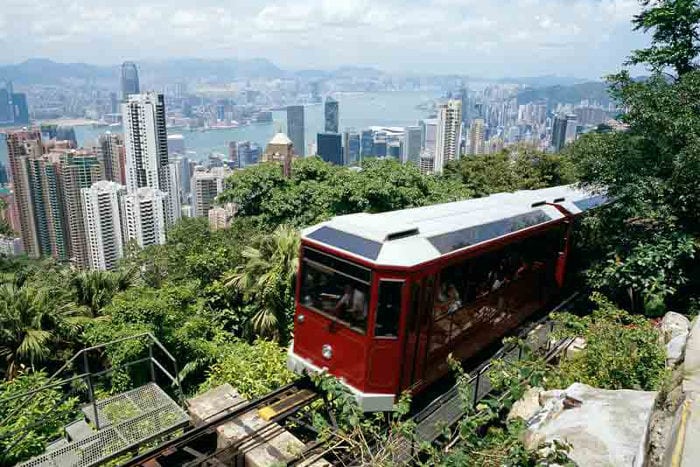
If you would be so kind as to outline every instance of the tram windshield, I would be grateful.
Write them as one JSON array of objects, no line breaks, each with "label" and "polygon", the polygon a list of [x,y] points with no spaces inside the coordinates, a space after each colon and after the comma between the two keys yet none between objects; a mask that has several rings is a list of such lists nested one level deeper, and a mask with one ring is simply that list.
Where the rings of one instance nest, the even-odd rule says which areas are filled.
[{"label": "tram windshield", "polygon": [[370,280],[371,274],[369,270],[354,264],[325,254],[309,248],[304,248],[301,272],[301,284],[300,299],[301,305],[314,310],[345,324],[356,331],[365,333],[367,326],[367,318],[369,306]]}]

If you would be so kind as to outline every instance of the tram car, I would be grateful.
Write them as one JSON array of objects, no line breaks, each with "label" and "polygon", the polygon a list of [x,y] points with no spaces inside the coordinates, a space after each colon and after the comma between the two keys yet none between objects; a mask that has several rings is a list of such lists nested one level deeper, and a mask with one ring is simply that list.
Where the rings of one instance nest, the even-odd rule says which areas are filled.
[{"label": "tram car", "polygon": [[325,371],[339,378],[351,391],[364,411],[390,411],[398,395],[407,390],[415,395],[448,372],[447,356],[463,361],[497,342],[533,314],[554,300],[564,284],[572,224],[575,217],[606,202],[604,195],[583,191],[570,185],[544,189],[496,194],[482,198],[376,214],[360,213],[335,217],[331,220],[305,229],[302,234],[294,323],[294,339],[288,353],[288,367],[299,373]]}]

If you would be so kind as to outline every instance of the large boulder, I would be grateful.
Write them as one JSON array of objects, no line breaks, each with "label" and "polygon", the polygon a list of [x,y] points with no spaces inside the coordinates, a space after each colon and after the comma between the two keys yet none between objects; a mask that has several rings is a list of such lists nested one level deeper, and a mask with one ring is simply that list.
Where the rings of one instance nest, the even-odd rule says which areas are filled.
[{"label": "large boulder", "polygon": [[647,427],[653,410],[657,392],[625,390],[606,390],[594,388],[580,383],[575,383],[563,391],[549,391],[539,394],[544,407],[527,422],[528,428],[525,441],[532,447],[543,442],[550,442],[556,440],[567,442],[571,445],[570,457],[577,465],[588,466],[608,466],[613,465],[644,466]]},{"label": "large boulder", "polygon": [[673,339],[679,336],[687,336],[690,329],[690,322],[687,317],[675,312],[668,312],[663,317],[660,324],[660,330],[664,344],[668,344]]},{"label": "large boulder", "polygon": [[520,418],[524,420],[530,419],[536,412],[540,410],[540,395],[545,389],[538,387],[531,387],[533,388],[528,388],[521,398],[514,403],[507,417],[509,421],[515,418]]},{"label": "large boulder", "polygon": [[687,334],[685,335],[679,335],[670,340],[666,345],[666,365],[669,367],[675,366],[677,362],[681,360],[683,356],[686,343],[688,336]]}]

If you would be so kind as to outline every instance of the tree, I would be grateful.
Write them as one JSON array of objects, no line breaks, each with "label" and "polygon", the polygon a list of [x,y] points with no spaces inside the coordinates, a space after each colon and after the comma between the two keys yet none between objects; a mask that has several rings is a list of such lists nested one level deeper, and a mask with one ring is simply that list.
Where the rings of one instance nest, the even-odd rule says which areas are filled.
[{"label": "tree", "polygon": [[673,68],[679,77],[697,68],[696,58],[700,52],[700,34],[698,26],[700,22],[700,3],[696,0],[641,0],[644,10],[633,18],[634,30],[653,31],[651,47],[634,51],[627,63],[632,64],[647,64],[656,72],[662,72],[669,68]]},{"label": "tree", "polygon": [[102,309],[111,302],[113,296],[118,292],[126,290],[129,286],[131,282],[131,273],[127,271],[112,272],[96,270],[79,272],[71,278],[71,285],[74,291],[76,303],[88,310],[91,317],[95,318],[99,316]]},{"label": "tree", "polygon": [[[653,303],[647,311],[654,314],[664,310],[658,303],[687,305],[688,300],[698,293],[697,254],[700,235],[700,220],[697,215],[700,197],[700,73],[693,65],[698,53],[697,33],[700,16],[697,2],[670,1],[644,2],[648,8],[635,21],[636,26],[642,24],[655,29],[651,46],[645,53],[634,52],[632,63],[647,63],[658,72],[645,81],[632,80],[627,70],[609,77],[611,93],[626,112],[622,118],[629,126],[625,132],[595,133],[586,135],[564,150],[577,167],[578,174],[583,184],[594,190],[605,190],[616,203],[599,213],[593,223],[598,233],[587,237],[602,243],[593,248],[606,252],[602,262],[594,265],[588,274],[592,285],[635,310],[641,310]],[[674,65],[679,77],[670,81],[660,73],[660,68]]]},{"label": "tree", "polygon": [[241,291],[245,299],[255,311],[249,321],[249,328],[254,335],[271,338],[284,342],[288,339],[288,328],[293,312],[294,286],[297,270],[299,247],[299,236],[296,230],[288,226],[280,226],[270,235],[262,235],[243,250],[244,263],[226,275],[225,280],[228,285]]},{"label": "tree", "polygon": [[557,154],[549,154],[535,149],[526,145],[522,145],[507,149],[495,154],[464,157],[456,161],[448,163],[445,169],[445,177],[459,181],[463,184],[477,196],[485,196],[494,193],[527,189],[535,189],[571,183],[574,181],[573,169],[568,159]]},{"label": "tree", "polygon": [[55,355],[57,348],[61,343],[62,338],[71,338],[76,337],[84,318],[75,307],[53,301],[46,290],[23,287],[18,288],[9,284],[2,284],[0,288],[0,356],[4,358],[7,364],[5,371],[6,379],[12,379],[17,375],[22,364],[34,369],[38,363],[48,360],[51,355]]}]

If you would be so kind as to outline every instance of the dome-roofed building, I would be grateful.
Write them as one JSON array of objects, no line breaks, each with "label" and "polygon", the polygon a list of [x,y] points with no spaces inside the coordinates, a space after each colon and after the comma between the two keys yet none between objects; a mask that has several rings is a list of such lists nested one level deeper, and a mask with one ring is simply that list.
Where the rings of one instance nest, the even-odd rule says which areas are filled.
[{"label": "dome-roofed building", "polygon": [[268,143],[262,158],[263,162],[279,162],[282,166],[285,177],[289,177],[291,174],[291,163],[295,156],[293,144],[290,138],[285,134],[278,131]]}]

